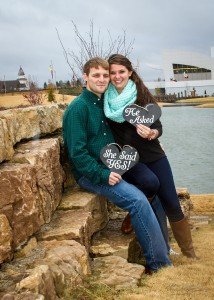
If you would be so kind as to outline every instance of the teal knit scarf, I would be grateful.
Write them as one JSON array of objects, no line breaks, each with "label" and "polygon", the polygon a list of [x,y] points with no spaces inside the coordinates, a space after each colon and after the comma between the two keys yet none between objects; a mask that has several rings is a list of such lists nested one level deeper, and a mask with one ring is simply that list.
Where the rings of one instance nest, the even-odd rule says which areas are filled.
[{"label": "teal knit scarf", "polygon": [[114,86],[110,83],[104,95],[104,112],[106,117],[116,122],[121,123],[125,121],[122,114],[125,107],[135,102],[137,94],[137,91],[135,83],[131,80],[129,80],[127,84],[123,90],[121,94],[119,94]]}]

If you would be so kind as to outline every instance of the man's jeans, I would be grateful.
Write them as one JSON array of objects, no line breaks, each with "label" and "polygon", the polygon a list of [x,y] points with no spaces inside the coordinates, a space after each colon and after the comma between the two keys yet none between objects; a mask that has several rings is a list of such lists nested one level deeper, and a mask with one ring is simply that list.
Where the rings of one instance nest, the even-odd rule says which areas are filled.
[{"label": "man's jeans", "polygon": [[93,193],[105,196],[108,200],[112,202],[119,207],[129,212],[131,217],[132,224],[134,228],[137,238],[141,246],[148,266],[151,270],[156,271],[160,268],[164,266],[171,265],[171,263],[167,253],[167,249],[166,244],[161,231],[159,224],[149,202],[144,194],[138,189],[134,185],[130,184],[123,180],[119,183],[113,186],[102,184],[94,184],[90,182],[87,178],[81,177],[78,182],[81,187]]},{"label": "man's jeans", "polygon": [[169,252],[171,247],[170,244],[168,228],[167,224],[167,220],[165,212],[163,208],[160,200],[158,196],[156,195],[152,201],[151,204],[152,207],[160,226],[164,239],[165,240],[168,251],[169,254]]}]

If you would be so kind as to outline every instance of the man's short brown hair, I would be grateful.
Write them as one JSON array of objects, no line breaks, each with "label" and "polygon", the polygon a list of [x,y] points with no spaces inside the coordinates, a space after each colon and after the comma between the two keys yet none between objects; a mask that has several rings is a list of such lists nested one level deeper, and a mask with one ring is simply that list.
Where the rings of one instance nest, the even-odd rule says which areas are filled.
[{"label": "man's short brown hair", "polygon": [[91,59],[86,62],[83,68],[83,72],[88,76],[91,68],[98,68],[100,66],[106,70],[109,70],[109,65],[108,61],[100,57],[95,57]]}]

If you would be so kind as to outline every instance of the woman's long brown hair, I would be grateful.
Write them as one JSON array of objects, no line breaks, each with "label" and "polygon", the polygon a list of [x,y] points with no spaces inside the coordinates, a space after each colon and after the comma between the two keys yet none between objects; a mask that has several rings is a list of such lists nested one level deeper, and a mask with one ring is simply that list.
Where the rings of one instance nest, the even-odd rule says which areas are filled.
[{"label": "woman's long brown hair", "polygon": [[132,71],[132,76],[131,74],[130,79],[136,84],[137,92],[137,98],[135,103],[140,106],[144,106],[148,104],[149,103],[156,103],[156,99],[155,98],[150,92],[146,86],[144,85],[143,81],[137,73],[132,66],[132,64],[128,58],[120,54],[114,54],[110,56],[108,60],[111,69],[111,65],[114,64],[121,65],[125,66],[128,70],[128,71]]}]

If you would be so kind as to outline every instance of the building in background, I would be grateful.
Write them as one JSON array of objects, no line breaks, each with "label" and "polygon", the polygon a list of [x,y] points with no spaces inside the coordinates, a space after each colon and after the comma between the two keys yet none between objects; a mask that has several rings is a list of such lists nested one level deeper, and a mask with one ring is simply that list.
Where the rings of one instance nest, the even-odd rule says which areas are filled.
[{"label": "building in background", "polygon": [[145,82],[146,85],[153,94],[175,94],[178,98],[196,96],[209,96],[214,95],[214,47],[211,47],[211,56],[204,55],[199,53],[190,52],[175,50],[166,49],[162,51],[162,69],[164,76],[164,80],[157,81],[153,82]]},{"label": "building in background", "polygon": [[17,79],[15,80],[6,80],[0,81],[0,92],[3,93],[9,92],[20,91],[29,90],[29,83],[21,66],[20,67],[18,73]]}]

